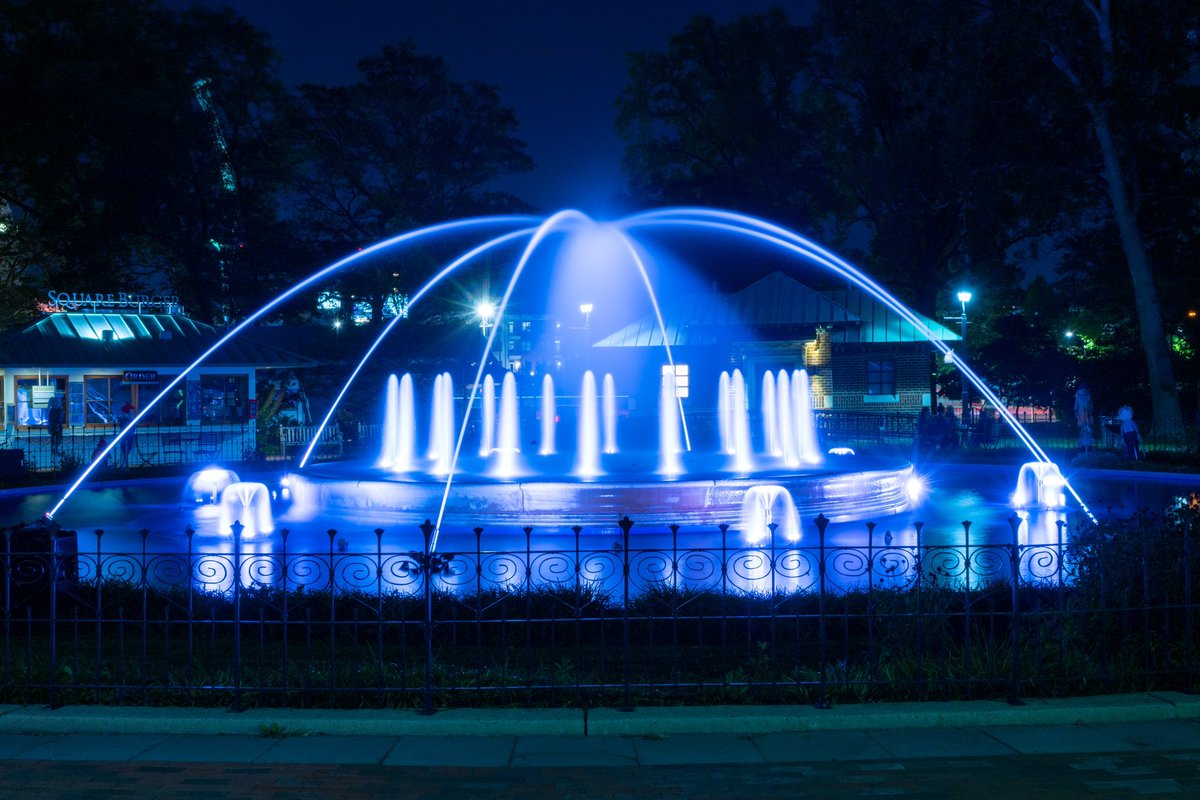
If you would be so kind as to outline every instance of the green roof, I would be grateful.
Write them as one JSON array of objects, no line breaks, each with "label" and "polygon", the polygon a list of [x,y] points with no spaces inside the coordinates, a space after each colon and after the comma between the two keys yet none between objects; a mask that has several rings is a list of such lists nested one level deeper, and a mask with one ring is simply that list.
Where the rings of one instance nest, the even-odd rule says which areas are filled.
[{"label": "green roof", "polygon": [[[663,327],[666,332],[666,343],[673,347],[712,345],[736,339],[756,338],[762,341],[795,340],[798,336],[797,329],[829,328],[833,341],[884,343],[925,341],[923,333],[894,311],[860,290],[817,291],[780,272],[773,272],[733,295],[695,294],[679,298],[664,305],[662,329],[653,315],[647,315],[597,342],[595,347],[660,347],[664,344]],[[959,340],[958,335],[933,320],[914,312],[914,316],[938,338],[948,341]]]},{"label": "green roof", "polygon": [[[43,369],[82,367],[168,367],[189,365],[223,336],[224,332],[212,326],[180,315],[158,314],[65,312],[50,314],[33,323],[0,336],[0,366],[36,366]],[[278,368],[311,366],[317,363],[309,358],[257,340],[254,328],[248,328],[212,355],[205,363],[216,365],[235,365]]]}]

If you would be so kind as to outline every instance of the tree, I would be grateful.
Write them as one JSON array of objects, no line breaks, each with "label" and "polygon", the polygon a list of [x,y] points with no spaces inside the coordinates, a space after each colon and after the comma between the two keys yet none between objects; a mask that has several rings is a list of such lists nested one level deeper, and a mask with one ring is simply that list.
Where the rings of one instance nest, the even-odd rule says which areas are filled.
[{"label": "tree", "polygon": [[643,205],[709,205],[742,210],[802,229],[817,228],[848,211],[839,207],[824,154],[837,143],[821,139],[827,131],[818,121],[830,96],[816,90],[808,66],[813,32],[789,22],[781,10],[761,15],[746,15],[723,27],[709,17],[696,17],[681,34],[673,36],[666,52],[633,53],[630,57],[630,83],[618,99],[617,129],[627,142],[625,164],[634,198]]},{"label": "tree", "polygon": [[279,174],[276,132],[268,128],[284,92],[274,73],[276,58],[264,35],[228,11],[170,11],[149,0],[0,0],[0,106],[7,110],[0,133],[0,200],[11,209],[14,224],[3,255],[22,265],[23,287],[35,295],[47,288],[148,289],[178,292],[196,315],[205,316],[218,306],[218,256],[209,242],[222,235],[229,214],[219,182],[209,121],[197,106],[192,87],[197,78],[209,78],[219,98],[229,153],[239,179],[237,216],[248,226],[274,221],[273,193]]},{"label": "tree", "polygon": [[1033,145],[1007,131],[1029,125],[1020,71],[992,43],[1002,36],[1002,24],[984,12],[980,3],[937,0],[900,4],[879,0],[824,2],[812,26],[801,29],[778,12],[741,18],[723,27],[701,17],[673,39],[666,54],[636,54],[631,61],[630,86],[619,99],[619,128],[628,141],[626,163],[634,191],[649,200],[734,205],[804,228],[824,223],[825,234],[870,246],[864,266],[926,314],[937,314],[939,295],[967,277],[1009,289],[1020,274],[1009,263],[1015,245],[1044,233],[1058,213],[1046,202],[1033,202],[1040,187],[1052,196],[1054,173],[1021,169],[1040,154]]},{"label": "tree", "polygon": [[1111,221],[1119,236],[1149,380],[1154,423],[1163,432],[1182,429],[1182,413],[1160,301],[1158,282],[1145,232],[1147,220],[1139,191],[1148,169],[1140,157],[1163,148],[1154,140],[1174,139],[1176,152],[1185,140],[1186,112],[1195,110],[1197,92],[1190,74],[1196,69],[1196,31],[1200,21],[1198,8],[1165,1],[1122,4],[1115,15],[1109,0],[1080,0],[1076,3],[1027,6],[1019,2],[1017,12],[1025,12],[1033,25],[1029,38],[1039,37],[1041,47],[1074,93],[1075,99],[1085,110],[1091,136],[1089,149],[1094,171],[1101,179]]},{"label": "tree", "polygon": [[[418,226],[473,215],[526,209],[518,198],[487,188],[499,177],[532,169],[533,163],[515,133],[518,122],[513,112],[502,105],[497,88],[486,84],[453,82],[441,58],[422,55],[411,42],[383,48],[380,54],[359,61],[363,80],[349,87],[303,86],[293,125],[307,132],[308,146],[296,186],[298,207],[315,249],[330,254],[341,254]],[[359,269],[342,280],[342,293],[372,305],[374,320],[380,320],[383,300],[394,292],[413,292],[411,277],[423,263],[420,257],[409,255],[371,269]]]}]

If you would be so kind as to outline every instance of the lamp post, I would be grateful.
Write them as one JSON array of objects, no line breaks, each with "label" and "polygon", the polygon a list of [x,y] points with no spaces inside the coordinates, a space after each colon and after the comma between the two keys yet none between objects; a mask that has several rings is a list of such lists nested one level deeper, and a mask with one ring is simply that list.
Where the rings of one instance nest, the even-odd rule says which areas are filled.
[{"label": "lamp post", "polygon": [[590,327],[590,316],[595,306],[591,303],[582,303],[579,307],[580,312],[585,315],[585,331]]},{"label": "lamp post", "polygon": [[[959,317],[960,325],[960,342],[961,357],[965,363],[966,357],[966,349],[967,319],[966,305],[973,298],[970,291],[958,291],[957,296],[961,306],[961,313]],[[962,416],[961,423],[965,426],[970,426],[969,401],[969,386],[966,377],[963,373],[960,364],[960,378],[962,385],[961,412]]]}]

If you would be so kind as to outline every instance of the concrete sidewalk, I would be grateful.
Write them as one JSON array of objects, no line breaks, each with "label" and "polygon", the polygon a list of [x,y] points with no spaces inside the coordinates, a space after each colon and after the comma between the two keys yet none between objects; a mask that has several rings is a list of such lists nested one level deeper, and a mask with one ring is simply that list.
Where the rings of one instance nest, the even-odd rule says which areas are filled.
[{"label": "concrete sidewalk", "polygon": [[635,711],[551,709],[451,709],[426,717],[411,711],[267,709],[233,713],[217,709],[168,708],[0,706],[0,761],[185,762],[235,764],[333,764],[472,767],[643,766],[702,764],[791,764],[941,757],[962,758],[1044,754],[1200,751],[1200,697],[1164,691],[1159,693],[1032,701],[1022,707],[991,701],[843,706],[825,710],[802,707],[641,708]]}]

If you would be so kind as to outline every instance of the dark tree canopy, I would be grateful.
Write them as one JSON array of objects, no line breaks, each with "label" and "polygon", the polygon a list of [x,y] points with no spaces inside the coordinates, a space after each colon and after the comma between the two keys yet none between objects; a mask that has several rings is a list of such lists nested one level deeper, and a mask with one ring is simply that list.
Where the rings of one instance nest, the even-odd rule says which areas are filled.
[{"label": "dark tree canopy", "polygon": [[[11,110],[0,130],[0,198],[13,216],[3,255],[21,263],[21,289],[33,296],[46,287],[176,290],[195,314],[203,318],[230,298],[218,298],[220,258],[211,242],[231,238],[229,219],[240,219],[245,226],[272,217],[273,185],[280,173],[268,120],[284,93],[275,76],[275,57],[263,34],[229,12],[171,12],[147,0],[0,0],[0,107]],[[200,78],[210,79],[218,102],[229,154],[240,183],[233,195],[221,189],[219,165],[209,122],[197,104],[192,85]]]},{"label": "dark tree canopy", "polygon": [[[316,250],[339,255],[415,227],[456,218],[527,209],[518,198],[489,188],[497,179],[534,168],[522,141],[514,137],[518,122],[512,110],[502,105],[496,86],[452,81],[441,58],[420,54],[411,42],[389,47],[359,63],[362,81],[348,87],[303,86],[292,125],[306,132],[307,140],[297,181],[297,203],[304,230]],[[408,255],[370,269],[359,269],[341,279],[342,294],[370,304],[377,322],[385,297],[394,292],[412,293],[412,275],[429,273],[421,255]]]},{"label": "dark tree canopy", "polygon": [[[1124,320],[1140,328],[1144,367],[1130,381],[1155,391],[1155,417],[1167,430],[1177,423],[1165,346],[1172,329],[1153,325],[1160,302],[1141,299],[1167,291],[1166,318],[1175,320],[1196,303],[1195,281],[1186,279],[1196,258],[1196,174],[1185,169],[1196,133],[1187,121],[1197,117],[1200,9],[1163,0],[1144,3],[1074,0],[1046,4],[1013,0],[822,0],[810,24],[796,25],[780,13],[744,17],[723,27],[701,17],[675,37],[666,51],[633,56],[629,87],[618,100],[631,190],[640,201],[730,205],[817,232],[848,250],[871,273],[918,309],[933,316],[958,310],[947,296],[964,285],[976,292],[975,318],[992,313],[1015,333],[1043,340],[1047,332],[1001,319],[1027,304],[1019,289],[1025,266],[1053,248],[1064,248],[1069,279],[1102,281],[1126,296]],[[1149,257],[1138,272],[1130,231],[1140,234]],[[1119,183],[1129,198],[1126,214],[1113,189]],[[1121,245],[1088,251],[1101,236]],[[1064,80],[1063,64],[1076,65],[1072,79]],[[779,184],[756,179],[764,172],[781,179]]]}]

